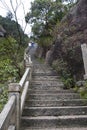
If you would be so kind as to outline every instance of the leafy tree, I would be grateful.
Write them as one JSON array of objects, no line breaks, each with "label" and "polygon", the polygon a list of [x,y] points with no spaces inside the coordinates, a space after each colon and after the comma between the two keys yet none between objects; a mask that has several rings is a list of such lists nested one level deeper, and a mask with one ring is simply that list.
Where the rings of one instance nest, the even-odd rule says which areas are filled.
[{"label": "leafy tree", "polygon": [[6,81],[7,81],[9,77],[11,78],[15,77],[19,77],[17,76],[20,75],[20,72],[18,68],[19,68],[18,65],[19,62],[16,57],[17,45],[18,47],[16,40],[11,37],[8,37],[8,39],[2,38],[0,38],[0,76],[1,74],[0,78],[1,77],[0,81],[3,81],[1,82]]},{"label": "leafy tree", "polygon": [[[26,36],[23,31],[21,27],[16,21],[12,20],[10,19],[12,18],[8,18],[11,16],[8,16],[5,18],[1,16],[0,17],[0,23],[4,28],[7,32],[7,35],[9,35],[15,38],[17,41],[19,45],[24,44],[24,39]],[[20,39],[18,29],[19,28],[20,33],[21,37],[21,42]],[[17,27],[18,25],[18,28]]]},{"label": "leafy tree", "polygon": [[35,1],[31,3],[31,8],[29,13],[27,13],[26,18],[26,22],[32,24],[32,32],[33,32],[32,36],[36,42],[38,42],[45,50],[46,53],[47,47],[49,47],[51,44],[52,46],[53,40],[53,30],[55,26],[58,21],[61,21],[62,17],[66,14],[67,10],[67,7],[66,6],[62,4],[61,0],[60,1],[48,0],[35,0]]}]

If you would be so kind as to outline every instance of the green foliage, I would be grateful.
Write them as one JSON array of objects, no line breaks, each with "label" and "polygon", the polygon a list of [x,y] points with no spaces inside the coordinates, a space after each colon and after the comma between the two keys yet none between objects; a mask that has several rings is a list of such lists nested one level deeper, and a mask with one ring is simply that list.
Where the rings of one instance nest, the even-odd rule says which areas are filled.
[{"label": "green foliage", "polygon": [[15,76],[15,79],[19,79],[19,78],[21,75],[23,71],[23,64],[21,67],[21,63],[23,59],[24,47],[20,46],[22,47],[18,50],[18,46],[19,47],[15,39],[11,37],[6,37],[8,38],[0,38],[0,82],[4,83],[5,81],[10,80],[12,80]]},{"label": "green foliage", "polygon": [[12,62],[10,59],[7,59],[5,60],[0,61],[0,82],[3,83],[9,80],[12,80],[15,76],[17,79],[18,75],[18,70],[13,66],[12,65],[11,61]]},{"label": "green foliage", "polygon": [[65,74],[63,78],[62,76],[62,80],[64,84],[64,88],[66,89],[70,89],[70,88],[74,87],[75,83],[73,79],[70,74],[66,74],[66,76]]},{"label": "green foliage", "polygon": [[37,59],[40,63],[44,63],[44,59],[42,58],[37,58]]},{"label": "green foliage", "polygon": [[79,90],[81,98],[86,99],[87,99],[87,81],[85,81],[85,84],[82,89]]},{"label": "green foliage", "polygon": [[15,39],[11,37],[6,37],[8,38],[0,38],[0,55],[3,57],[0,57],[0,58],[4,58],[8,57],[9,59],[9,56],[12,60],[16,52],[17,51],[18,45]]},{"label": "green foliage", "polygon": [[25,40],[27,36],[28,39],[28,36],[24,34],[24,33],[21,27],[17,22],[18,21],[11,20],[12,16],[13,15],[9,12],[8,11],[7,17],[4,17],[0,16],[0,26],[1,24],[6,31],[7,33],[7,35],[9,35],[15,39],[18,43],[19,44],[25,44]]},{"label": "green foliage", "polygon": [[53,60],[52,66],[55,70],[56,69],[57,72],[61,75],[63,75],[64,72],[67,71],[67,63],[62,60],[64,59],[58,59],[54,61]]},{"label": "green foliage", "polygon": [[[63,4],[64,1],[60,0],[33,0],[35,1],[31,3],[31,8],[29,12],[27,14],[25,18],[27,23],[32,24],[32,34],[31,39],[38,43],[43,49],[44,50],[43,53],[44,57],[46,52],[47,52],[47,49],[45,48],[49,48],[58,36],[57,34],[58,30],[56,29],[59,28],[55,25],[58,25],[61,21],[62,19],[66,14],[69,9],[67,8],[69,8],[67,4]],[[60,25],[59,26],[60,28]]]},{"label": "green foliage", "polygon": [[6,31],[7,35],[4,36],[6,37],[0,37],[0,91],[1,89],[0,98],[0,111],[1,111],[8,98],[7,97],[8,92],[7,91],[8,87],[7,89],[7,84],[10,82],[17,82],[21,77],[23,73],[23,62],[24,54],[24,50],[26,46],[25,42],[26,43],[27,43],[29,39],[27,35],[24,35],[24,33],[20,26],[17,22],[16,20],[16,22],[10,19],[12,18],[11,14],[7,14],[9,15],[5,18],[4,19],[1,15],[0,18],[0,25],[2,25]]},{"label": "green foliage", "polygon": [[36,40],[40,45],[44,46],[48,46],[52,44],[53,40],[52,32],[57,22],[57,21],[61,21],[62,17],[66,14],[67,10],[66,6],[62,4],[62,1],[45,0],[34,0],[36,1],[32,2],[30,11],[26,16],[26,21],[27,23],[31,23],[32,25],[32,29],[34,40]]},{"label": "green foliage", "polygon": [[14,64],[13,66],[13,60],[15,59],[15,55],[17,50],[18,44],[17,46],[16,40],[11,37],[6,38],[8,39],[2,38],[0,38],[0,82],[3,83],[8,80],[12,79],[14,77],[18,77],[17,71],[18,72],[17,68],[16,68]]},{"label": "green foliage", "polygon": [[83,99],[87,99],[87,90],[82,90],[80,93],[80,95]]},{"label": "green foliage", "polygon": [[52,65],[52,67],[59,73],[57,74],[61,74],[60,75],[65,87],[63,88],[70,88],[74,86],[75,84],[73,78],[70,73],[67,66],[67,63],[62,60],[64,59],[59,59],[55,61],[54,61]]},{"label": "green foliage", "polygon": [[8,86],[7,88],[6,84],[0,84],[0,91],[1,89],[0,96],[0,113],[6,103],[8,99]]},{"label": "green foliage", "polygon": [[75,85],[73,89],[75,92],[78,92],[79,89],[77,85]]}]

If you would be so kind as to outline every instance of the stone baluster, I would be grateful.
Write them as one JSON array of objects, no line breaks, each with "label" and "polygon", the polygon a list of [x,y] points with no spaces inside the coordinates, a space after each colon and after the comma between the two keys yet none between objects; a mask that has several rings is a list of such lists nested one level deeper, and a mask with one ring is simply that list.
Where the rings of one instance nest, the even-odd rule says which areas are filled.
[{"label": "stone baluster", "polygon": [[32,73],[32,67],[33,65],[31,60],[31,56],[29,55],[28,59],[28,63],[26,64],[26,68],[30,68],[29,79],[27,79],[31,81]]}]

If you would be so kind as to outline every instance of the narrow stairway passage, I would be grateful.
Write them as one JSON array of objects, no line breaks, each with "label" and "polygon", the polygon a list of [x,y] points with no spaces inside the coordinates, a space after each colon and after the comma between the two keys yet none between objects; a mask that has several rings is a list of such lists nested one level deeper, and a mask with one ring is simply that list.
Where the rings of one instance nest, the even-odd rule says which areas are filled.
[{"label": "narrow stairway passage", "polygon": [[37,63],[39,62],[34,62],[33,72],[31,86],[29,87],[28,94],[26,100],[25,105],[21,119],[21,130],[86,130],[87,128],[87,100],[83,99],[81,99],[79,94],[74,92],[73,90],[64,90],[63,87],[64,86],[61,80],[59,75],[49,67],[43,64]]}]

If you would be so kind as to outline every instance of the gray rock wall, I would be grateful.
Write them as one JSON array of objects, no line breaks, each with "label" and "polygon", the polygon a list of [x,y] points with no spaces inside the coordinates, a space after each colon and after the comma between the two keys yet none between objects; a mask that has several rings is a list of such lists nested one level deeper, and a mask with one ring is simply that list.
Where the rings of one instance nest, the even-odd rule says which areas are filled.
[{"label": "gray rock wall", "polygon": [[76,6],[71,9],[69,13],[63,18],[60,24],[57,28],[58,29],[57,31],[56,38],[53,51],[52,54],[54,60],[56,60],[60,58],[64,58],[62,59],[68,63],[68,67],[73,75],[75,75],[79,78],[82,78],[82,76],[84,72],[82,56],[81,48],[81,44],[86,43],[87,43],[87,0],[80,0]]}]

